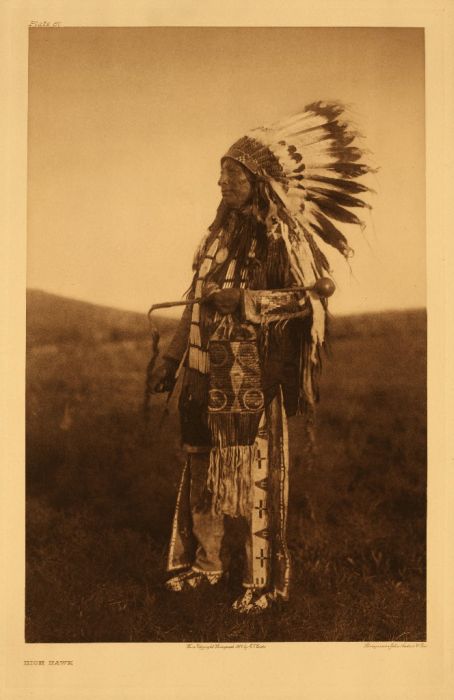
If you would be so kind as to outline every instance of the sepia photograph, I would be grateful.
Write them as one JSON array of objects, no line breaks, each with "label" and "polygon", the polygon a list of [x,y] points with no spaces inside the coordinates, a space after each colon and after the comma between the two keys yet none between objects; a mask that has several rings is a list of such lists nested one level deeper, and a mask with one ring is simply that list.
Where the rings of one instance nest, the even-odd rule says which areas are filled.
[{"label": "sepia photograph", "polygon": [[26,643],[116,643],[426,642],[427,422],[425,35],[423,27],[224,27],[220,26],[68,27],[30,26],[28,49],[26,376],[26,576],[24,630]]}]

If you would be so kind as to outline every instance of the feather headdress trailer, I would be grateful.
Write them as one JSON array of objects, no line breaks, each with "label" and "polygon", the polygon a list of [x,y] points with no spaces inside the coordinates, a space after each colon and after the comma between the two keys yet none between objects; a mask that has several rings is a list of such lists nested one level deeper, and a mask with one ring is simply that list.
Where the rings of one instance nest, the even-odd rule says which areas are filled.
[{"label": "feather headdress trailer", "polygon": [[[330,264],[322,248],[329,246],[348,258],[353,251],[347,240],[347,230],[352,224],[364,229],[365,224],[354,211],[371,207],[363,198],[372,190],[360,179],[373,170],[363,159],[364,151],[360,146],[360,135],[347,115],[345,107],[337,102],[315,102],[305,107],[303,111],[275,123],[253,129],[233,144],[223,156],[235,159],[251,171],[262,185],[271,205],[268,220],[268,231],[271,236],[282,236],[287,248],[292,272],[298,284],[309,287],[320,277],[330,272]],[[312,359],[316,362],[316,353],[324,338],[325,307],[316,294],[309,293],[313,310],[312,339]]]}]

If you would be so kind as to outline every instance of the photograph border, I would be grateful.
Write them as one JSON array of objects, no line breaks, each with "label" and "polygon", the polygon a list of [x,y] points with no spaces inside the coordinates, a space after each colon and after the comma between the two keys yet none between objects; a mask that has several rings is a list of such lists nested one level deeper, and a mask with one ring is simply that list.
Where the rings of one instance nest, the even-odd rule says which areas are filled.
[{"label": "photograph border", "polygon": [[[3,277],[4,322],[1,344],[6,382],[3,405],[5,446],[3,470],[2,542],[8,576],[2,586],[2,620],[4,659],[3,686],[7,700],[22,700],[25,689],[30,698],[115,698],[119,697],[202,698],[242,697],[245,686],[251,698],[384,698],[388,697],[447,698],[452,687],[452,584],[454,571],[451,547],[453,519],[450,503],[453,481],[447,462],[453,458],[452,443],[453,371],[449,360],[453,336],[449,313],[452,294],[452,246],[448,239],[449,227],[448,202],[452,172],[453,139],[449,129],[453,115],[453,4],[448,2],[425,2],[414,8],[412,3],[322,2],[318,12],[306,2],[266,2],[261,6],[232,2],[227,8],[217,8],[215,3],[176,2],[171,9],[167,3],[93,3],[88,11],[77,3],[17,3],[6,5],[3,27],[7,68],[6,153],[5,190],[8,194],[3,230],[7,232]],[[26,226],[27,46],[28,28],[31,21],[61,22],[65,26],[416,26],[426,28],[426,95],[428,330],[429,431],[428,530],[428,642],[419,644],[305,643],[269,643],[263,647],[233,650],[188,648],[187,644],[24,644],[23,637],[24,585],[24,383]],[[72,665],[56,667],[24,665],[25,659],[72,659]]]}]

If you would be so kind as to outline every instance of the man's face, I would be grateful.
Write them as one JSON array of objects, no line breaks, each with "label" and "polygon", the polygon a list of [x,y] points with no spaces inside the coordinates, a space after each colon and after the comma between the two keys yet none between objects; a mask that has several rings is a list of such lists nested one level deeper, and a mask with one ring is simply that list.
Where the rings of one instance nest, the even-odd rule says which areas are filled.
[{"label": "man's face", "polygon": [[246,171],[239,163],[229,158],[222,160],[221,173],[218,184],[221,188],[223,201],[231,208],[238,209],[245,205],[252,195],[252,187],[251,182],[246,173]]}]

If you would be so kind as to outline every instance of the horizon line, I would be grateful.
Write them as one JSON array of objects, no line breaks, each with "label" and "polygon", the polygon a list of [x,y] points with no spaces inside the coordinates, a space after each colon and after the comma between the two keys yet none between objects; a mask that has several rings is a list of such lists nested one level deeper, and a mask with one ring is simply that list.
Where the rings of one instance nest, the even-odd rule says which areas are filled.
[{"label": "horizon line", "polygon": [[[64,299],[102,308],[136,314],[147,315],[148,309],[142,311],[128,307],[110,306],[106,304],[77,297],[73,297],[39,288],[33,287],[26,287],[26,292],[36,292]],[[423,311],[427,313],[427,306],[419,306],[393,307],[373,308],[369,310],[354,311],[331,314],[336,317],[359,316],[372,314],[395,313],[409,311]],[[167,312],[157,314],[161,317],[178,320],[177,316]],[[159,311],[165,311],[165,309]]]}]

